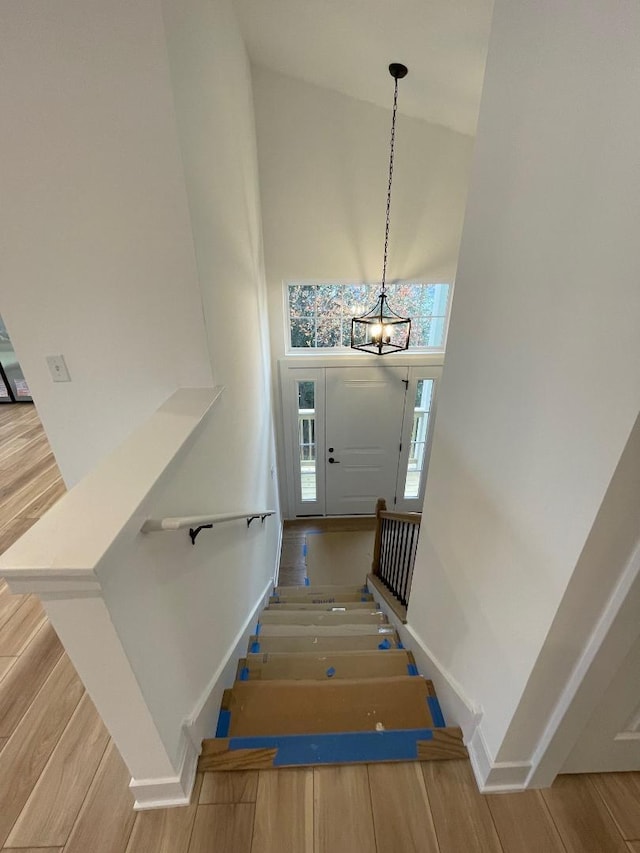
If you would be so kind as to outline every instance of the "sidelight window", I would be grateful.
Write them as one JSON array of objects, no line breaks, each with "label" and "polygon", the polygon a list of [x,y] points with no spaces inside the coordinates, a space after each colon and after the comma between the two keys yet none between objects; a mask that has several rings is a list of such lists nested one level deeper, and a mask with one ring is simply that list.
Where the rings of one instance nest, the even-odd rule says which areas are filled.
[{"label": "sidelight window", "polygon": [[420,491],[421,478],[425,465],[425,455],[427,443],[432,394],[434,381],[430,379],[420,379],[417,383],[416,396],[413,415],[413,422],[404,493],[404,499],[418,498]]},{"label": "sidelight window", "polygon": [[299,469],[301,496],[302,502],[315,502],[317,498],[317,453],[316,432],[315,381],[297,381],[298,409],[298,427]]}]

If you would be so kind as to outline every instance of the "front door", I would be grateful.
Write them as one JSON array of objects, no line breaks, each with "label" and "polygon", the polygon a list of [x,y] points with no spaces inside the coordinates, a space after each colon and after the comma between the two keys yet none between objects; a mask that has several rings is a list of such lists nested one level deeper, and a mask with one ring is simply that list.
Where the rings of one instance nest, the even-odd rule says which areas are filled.
[{"label": "front door", "polygon": [[370,514],[374,512],[377,498],[384,497],[389,507],[393,505],[396,487],[408,375],[408,368],[382,365],[374,367],[343,367],[326,369],[325,468],[326,498],[326,511],[327,515]]}]

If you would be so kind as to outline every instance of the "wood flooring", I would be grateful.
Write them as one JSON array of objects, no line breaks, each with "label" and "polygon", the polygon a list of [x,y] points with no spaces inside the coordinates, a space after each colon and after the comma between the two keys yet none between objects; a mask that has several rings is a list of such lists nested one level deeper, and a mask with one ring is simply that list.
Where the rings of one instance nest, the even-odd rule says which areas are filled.
[{"label": "wood flooring", "polygon": [[[12,596],[0,580],[0,850],[6,853],[296,853],[579,853],[640,853],[640,772],[560,777],[550,790],[484,797],[478,793],[468,761],[459,761],[199,774],[190,807],[134,813],[128,772],[37,601],[31,596]],[[0,410],[0,551],[4,550],[63,494],[65,489],[32,405],[1,405]],[[303,524],[285,536],[280,583],[300,584],[305,576]]]}]

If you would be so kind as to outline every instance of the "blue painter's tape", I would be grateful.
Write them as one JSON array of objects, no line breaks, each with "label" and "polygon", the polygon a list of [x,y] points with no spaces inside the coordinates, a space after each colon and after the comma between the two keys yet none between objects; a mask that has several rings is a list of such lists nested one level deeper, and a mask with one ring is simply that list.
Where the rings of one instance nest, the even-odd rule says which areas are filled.
[{"label": "blue painter's tape", "polygon": [[252,643],[250,650],[250,653],[259,653],[260,651],[260,643],[256,641],[256,642]]},{"label": "blue painter's tape", "polygon": [[328,678],[332,678],[335,675],[336,671],[334,667],[330,667],[326,670],[326,674]]},{"label": "blue painter's tape", "polygon": [[225,738],[228,736],[231,719],[231,712],[227,710],[220,710],[216,732],[216,738]]},{"label": "blue painter's tape", "polygon": [[302,552],[305,557],[307,556],[307,544],[308,543],[304,542],[302,548]]},{"label": "blue painter's tape", "polygon": [[391,648],[391,642],[387,639],[385,638],[382,642],[378,644],[378,649],[382,650],[386,650]]},{"label": "blue painter's tape", "polygon": [[416,729],[414,730],[392,730],[380,732],[356,732],[321,734],[231,738],[229,745],[229,750],[250,749],[277,749],[274,760],[274,766],[295,766],[386,761],[405,761],[417,759],[417,742],[433,739],[432,729]]},{"label": "blue painter's tape", "polygon": [[259,621],[256,626],[255,635],[258,636],[260,635],[261,629],[261,624]]},{"label": "blue painter's tape", "polygon": [[361,592],[362,592],[366,594],[370,593],[366,584],[362,587]]},{"label": "blue painter's tape", "polygon": [[366,595],[362,595],[360,601],[362,602],[366,602],[368,601],[368,597]]},{"label": "blue painter's tape", "polygon": [[404,649],[404,647],[401,641],[399,641],[397,645],[397,648],[400,649]]},{"label": "blue painter's tape", "polygon": [[310,586],[310,581],[308,577],[305,577],[304,581],[304,585],[306,586]]},{"label": "blue painter's tape", "polygon": [[435,727],[445,727],[446,725],[438,699],[434,696],[428,696],[427,700],[432,719]]},{"label": "blue painter's tape", "polygon": [[249,679],[249,670],[247,667],[243,667],[239,674],[239,680],[242,681],[248,681]]},{"label": "blue painter's tape", "polygon": [[419,674],[416,664],[410,663],[408,664],[407,665],[408,675],[411,676],[418,676]]}]

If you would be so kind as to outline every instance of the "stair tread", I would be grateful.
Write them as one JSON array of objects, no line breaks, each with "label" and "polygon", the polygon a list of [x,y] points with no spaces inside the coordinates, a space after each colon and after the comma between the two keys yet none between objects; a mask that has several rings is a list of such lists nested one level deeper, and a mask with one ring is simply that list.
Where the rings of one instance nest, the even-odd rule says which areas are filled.
[{"label": "stair tread", "polygon": [[198,767],[199,772],[215,771],[260,770],[287,767],[307,767],[397,761],[418,761],[468,758],[459,727],[439,727],[428,729],[387,730],[383,732],[357,732],[302,735],[280,735],[230,738],[210,738],[203,741]]},{"label": "stair tread", "polygon": [[312,624],[296,624],[260,623],[260,637],[290,636],[290,637],[309,636],[321,637],[328,636],[353,636],[360,635],[383,636],[394,632],[393,627],[387,623],[348,623],[324,625]]},{"label": "stair tread", "polygon": [[293,586],[282,586],[276,587],[274,594],[284,598],[287,595],[294,595],[307,597],[316,595],[340,593],[341,592],[353,594],[359,593],[368,594],[369,592],[364,583],[360,585],[313,585],[307,586],[303,585]]},{"label": "stair tread", "polygon": [[354,651],[359,650],[378,650],[381,643],[390,644],[390,648],[398,648],[399,640],[397,633],[393,631],[392,633],[381,636],[377,634],[367,635],[323,635],[311,634],[299,636],[273,636],[255,635],[250,638],[249,645],[250,651],[257,645],[256,652],[314,652],[336,650]]},{"label": "stair tread", "polygon": [[370,607],[363,610],[340,610],[336,611],[326,610],[288,610],[280,611],[268,609],[261,612],[259,619],[260,625],[273,624],[329,625],[350,624],[383,624],[387,622],[387,618],[382,611]]},{"label": "stair tread", "polygon": [[397,675],[418,674],[413,655],[405,650],[388,650],[384,655],[378,650],[364,650],[362,651],[338,651],[319,653],[278,653],[250,654],[242,660],[239,669],[243,673],[243,680],[330,679],[383,677]]},{"label": "stair tread", "polygon": [[224,707],[230,714],[228,733],[231,737],[290,734],[309,734],[335,732],[375,731],[378,724],[383,725],[383,730],[422,729],[435,727],[428,703],[429,688],[424,679],[407,676],[394,676],[383,678],[332,681],[274,681],[236,682],[232,690],[225,694]]},{"label": "stair tread", "polygon": [[296,610],[307,611],[311,611],[353,610],[368,610],[377,609],[374,601],[373,596],[369,596],[367,601],[336,601],[336,600],[320,602],[292,601],[288,599],[285,601],[270,601],[267,609],[279,612],[283,612]]}]

